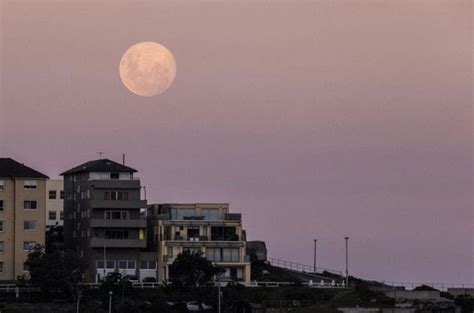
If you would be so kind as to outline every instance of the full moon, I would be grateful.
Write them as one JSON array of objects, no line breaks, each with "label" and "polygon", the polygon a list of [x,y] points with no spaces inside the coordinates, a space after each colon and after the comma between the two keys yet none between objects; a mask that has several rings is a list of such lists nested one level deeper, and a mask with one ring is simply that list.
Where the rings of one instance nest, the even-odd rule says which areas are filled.
[{"label": "full moon", "polygon": [[164,46],[154,42],[142,42],[134,45],[126,50],[121,59],[119,67],[120,76],[123,83],[131,92],[141,96],[153,96],[161,93],[168,89],[174,81],[176,74],[176,63],[173,54]]}]

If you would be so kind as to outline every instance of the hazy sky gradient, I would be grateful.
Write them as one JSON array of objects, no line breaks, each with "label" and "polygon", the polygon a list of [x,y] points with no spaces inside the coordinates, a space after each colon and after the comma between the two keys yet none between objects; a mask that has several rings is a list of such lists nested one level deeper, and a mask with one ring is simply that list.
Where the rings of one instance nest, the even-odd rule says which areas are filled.
[{"label": "hazy sky gradient", "polygon": [[[118,160],[126,152],[128,165],[138,168],[150,202],[230,202],[233,212],[242,212],[249,239],[266,240],[270,256],[312,264],[312,238],[318,237],[318,266],[344,268],[344,235],[350,235],[351,274],[382,280],[474,283],[474,233],[472,163],[472,1],[353,1],[221,1],[122,1],[1,1],[1,66],[0,155],[18,159],[53,177],[75,165],[97,157],[96,151],[104,151],[106,157]],[[117,70],[123,51],[139,41],[156,41],[168,47],[176,57],[177,76],[173,86],[162,95],[150,98],[136,96],[123,87]]]}]

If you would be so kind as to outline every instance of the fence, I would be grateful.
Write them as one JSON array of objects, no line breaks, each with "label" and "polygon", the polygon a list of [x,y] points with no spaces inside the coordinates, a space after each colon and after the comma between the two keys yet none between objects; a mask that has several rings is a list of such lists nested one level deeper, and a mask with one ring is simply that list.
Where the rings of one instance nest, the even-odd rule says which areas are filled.
[{"label": "fence", "polygon": [[340,276],[342,276],[342,272],[336,270],[319,267],[316,267],[316,272],[313,266],[308,265],[300,263],[278,259],[276,258],[270,258],[269,256],[268,260],[271,264],[273,266],[279,267],[298,272],[314,274],[326,272]]},{"label": "fence", "polygon": [[399,287],[403,287],[407,290],[411,290],[415,289],[415,288],[423,285],[428,286],[441,291],[447,291],[448,288],[474,288],[474,284],[452,283],[441,283],[419,282],[400,282],[386,281],[382,281],[383,284],[390,286],[394,288]]}]

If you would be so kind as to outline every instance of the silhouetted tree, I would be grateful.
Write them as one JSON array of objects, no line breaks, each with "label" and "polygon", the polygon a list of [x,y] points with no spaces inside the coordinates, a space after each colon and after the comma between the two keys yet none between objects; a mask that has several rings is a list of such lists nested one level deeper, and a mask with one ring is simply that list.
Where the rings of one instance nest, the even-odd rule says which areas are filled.
[{"label": "silhouetted tree", "polygon": [[169,277],[174,286],[185,287],[196,287],[212,281],[215,276],[223,272],[223,269],[217,267],[211,262],[202,256],[201,253],[193,253],[186,251],[177,256],[175,260],[171,265],[169,271]]},{"label": "silhouetted tree", "polygon": [[28,255],[26,264],[29,268],[30,274],[30,283],[40,288],[42,292],[48,295],[64,295],[71,298],[76,302],[79,300],[80,294],[78,283],[82,282],[84,273],[88,266],[84,258],[79,256],[72,251],[59,252],[59,251],[47,254],[43,245],[36,245]]}]

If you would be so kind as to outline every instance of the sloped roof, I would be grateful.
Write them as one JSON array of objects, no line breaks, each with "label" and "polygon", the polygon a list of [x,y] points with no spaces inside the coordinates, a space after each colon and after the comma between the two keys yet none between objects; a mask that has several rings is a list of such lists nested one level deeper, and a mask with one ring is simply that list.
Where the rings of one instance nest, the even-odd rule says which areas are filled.
[{"label": "sloped roof", "polygon": [[0,158],[0,177],[24,178],[37,178],[48,179],[49,177],[27,166],[16,161],[11,158]]},{"label": "sloped roof", "polygon": [[75,173],[86,172],[137,172],[137,170],[108,159],[99,159],[95,160],[89,161],[73,168],[61,173],[61,175],[67,175]]}]

